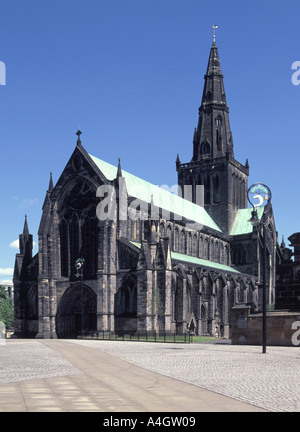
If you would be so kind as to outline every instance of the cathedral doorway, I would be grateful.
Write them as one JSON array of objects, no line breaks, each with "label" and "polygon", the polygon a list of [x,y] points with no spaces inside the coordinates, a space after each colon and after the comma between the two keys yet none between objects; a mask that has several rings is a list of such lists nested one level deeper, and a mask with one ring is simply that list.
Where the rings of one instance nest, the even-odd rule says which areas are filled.
[{"label": "cathedral doorway", "polygon": [[97,330],[97,322],[96,309],[97,299],[96,295],[92,289],[84,285],[83,296],[83,317],[82,314],[82,301],[81,286],[79,285],[68,288],[59,302],[56,319],[56,332],[58,338],[73,338],[82,332],[82,322],[83,324],[83,330],[86,331]]}]

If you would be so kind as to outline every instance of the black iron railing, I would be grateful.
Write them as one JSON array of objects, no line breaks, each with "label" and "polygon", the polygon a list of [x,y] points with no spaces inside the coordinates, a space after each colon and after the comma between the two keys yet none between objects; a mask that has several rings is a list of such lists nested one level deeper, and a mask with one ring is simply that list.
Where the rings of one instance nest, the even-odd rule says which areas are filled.
[{"label": "black iron railing", "polygon": [[193,335],[189,333],[186,333],[179,335],[175,333],[164,332],[148,331],[138,331],[133,333],[121,331],[116,332],[103,330],[101,331],[84,331],[83,334],[80,332],[77,337],[78,339],[101,340],[135,341],[157,342],[174,343],[191,343],[193,340]]}]

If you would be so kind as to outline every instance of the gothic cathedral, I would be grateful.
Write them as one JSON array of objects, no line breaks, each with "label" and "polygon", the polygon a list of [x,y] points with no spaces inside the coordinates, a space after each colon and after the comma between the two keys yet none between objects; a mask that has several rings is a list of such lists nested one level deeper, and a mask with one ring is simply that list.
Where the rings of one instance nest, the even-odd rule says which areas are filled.
[{"label": "gothic cathedral", "polygon": [[[103,331],[134,333],[145,330],[181,334],[189,332],[199,335],[230,337],[232,307],[240,303],[248,303],[254,312],[261,310],[262,273],[261,263],[262,247],[259,234],[249,221],[252,209],[247,207],[247,196],[249,169],[248,159],[243,165],[234,158],[234,148],[227,103],[217,46],[214,40],[210,51],[197,127],[194,131],[191,161],[183,164],[177,154],[176,167],[180,193],[176,195],[170,191],[163,190],[123,170],[120,161],[114,166],[88,153],[82,144],[80,130],[75,149],[55,186],[51,176],[43,207],[38,236],[39,252],[32,256],[33,235],[29,232],[27,217],[20,238],[20,252],[16,256],[14,273],[15,335],[20,337],[61,338],[76,337],[80,331]],[[277,254],[277,235],[272,211],[268,215],[267,274],[269,303],[275,302],[275,273]],[[80,257],[85,260],[80,277],[74,265]],[[262,209],[258,209],[258,216],[262,216]]]}]

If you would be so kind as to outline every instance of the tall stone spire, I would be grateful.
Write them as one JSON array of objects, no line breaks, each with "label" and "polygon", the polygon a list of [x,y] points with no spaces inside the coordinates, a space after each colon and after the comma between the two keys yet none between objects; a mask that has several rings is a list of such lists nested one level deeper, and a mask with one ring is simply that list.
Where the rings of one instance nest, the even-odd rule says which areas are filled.
[{"label": "tall stone spire", "polygon": [[229,109],[227,103],[218,49],[214,38],[210,51],[206,72],[204,79],[204,85],[197,128],[195,128],[193,138],[193,157],[189,163],[182,163],[176,160],[176,168],[178,175],[178,184],[183,192],[185,184],[192,186],[192,201],[196,202],[197,193],[195,188],[199,185],[204,186],[204,205],[206,210],[215,221],[224,233],[229,234],[238,210],[247,207],[247,184],[249,172],[249,164],[243,165],[234,159],[232,134],[229,119]]},{"label": "tall stone spire", "polygon": [[218,50],[214,39],[210,52],[207,69],[204,79],[205,79],[201,105],[199,109],[199,117],[198,126],[194,133],[193,143],[194,147],[193,154],[193,161],[198,161],[209,158],[221,157],[225,155],[229,152],[233,158],[233,145],[229,119],[229,108],[227,104],[225,91]]}]

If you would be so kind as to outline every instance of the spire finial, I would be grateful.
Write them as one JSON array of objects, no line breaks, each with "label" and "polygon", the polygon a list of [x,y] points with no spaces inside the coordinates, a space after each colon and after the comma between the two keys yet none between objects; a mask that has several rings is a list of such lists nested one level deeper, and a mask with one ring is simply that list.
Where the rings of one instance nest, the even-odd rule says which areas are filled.
[{"label": "spire finial", "polygon": [[213,30],[213,45],[217,44],[215,43],[215,39],[216,35],[215,32],[218,27],[218,25],[214,25],[212,26]]},{"label": "spire finial", "polygon": [[122,172],[120,158],[118,158],[118,164],[117,175],[118,179],[120,177],[122,177]]},{"label": "spire finial", "polygon": [[23,231],[23,235],[29,235],[29,232],[27,220],[27,215],[25,215],[25,219]]},{"label": "spire finial", "polygon": [[50,177],[48,191],[51,192],[52,192],[53,188],[53,183],[52,172],[50,172]]},{"label": "spire finial", "polygon": [[82,133],[79,129],[76,133],[77,137],[78,135],[77,144],[81,144],[81,141],[80,136]]}]

